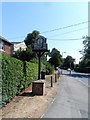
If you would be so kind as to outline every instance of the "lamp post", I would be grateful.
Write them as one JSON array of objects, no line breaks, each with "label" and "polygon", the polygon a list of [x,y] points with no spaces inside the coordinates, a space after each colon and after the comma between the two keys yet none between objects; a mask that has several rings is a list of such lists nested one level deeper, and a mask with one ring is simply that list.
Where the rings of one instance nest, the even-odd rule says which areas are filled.
[{"label": "lamp post", "polygon": [[[62,57],[63,59],[63,54],[67,52],[62,52]],[[61,70],[61,75],[62,73],[62,68]]]},{"label": "lamp post", "polygon": [[63,59],[63,54],[67,52],[62,52],[62,57]]}]

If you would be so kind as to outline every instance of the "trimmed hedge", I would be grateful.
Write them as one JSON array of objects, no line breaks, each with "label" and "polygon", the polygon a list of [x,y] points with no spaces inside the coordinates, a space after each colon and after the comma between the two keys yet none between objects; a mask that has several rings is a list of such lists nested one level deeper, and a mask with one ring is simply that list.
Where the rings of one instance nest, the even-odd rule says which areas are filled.
[{"label": "trimmed hedge", "polygon": [[90,73],[90,67],[86,68],[81,68],[77,67],[73,70],[76,72],[86,73]]},{"label": "trimmed hedge", "polygon": [[20,93],[20,91],[28,86],[32,81],[37,79],[38,75],[38,65],[34,63],[26,62],[21,61],[9,56],[5,54],[2,54],[2,104],[5,104],[11,100],[16,94]]}]

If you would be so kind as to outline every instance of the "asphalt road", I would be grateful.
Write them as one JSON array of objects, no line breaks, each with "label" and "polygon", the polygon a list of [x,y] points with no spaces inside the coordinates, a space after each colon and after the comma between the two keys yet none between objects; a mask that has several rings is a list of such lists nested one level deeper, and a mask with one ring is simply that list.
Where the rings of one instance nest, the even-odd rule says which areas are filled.
[{"label": "asphalt road", "polygon": [[87,75],[83,74],[79,74],[79,73],[72,72],[71,75],[67,71],[63,71],[63,75],[61,77],[60,85],[58,90],[58,94],[57,94],[52,102],[48,108],[48,109],[43,116],[43,118],[89,118],[90,116],[88,109],[89,104],[90,104],[88,100],[88,92],[89,94],[88,90],[89,86],[88,88],[88,79]]},{"label": "asphalt road", "polygon": [[85,85],[89,87],[90,87],[90,74],[80,73],[72,71],[70,75],[70,72],[68,70],[68,72],[64,70],[63,69],[63,74],[67,75],[71,77],[76,78],[76,80],[80,81]]}]

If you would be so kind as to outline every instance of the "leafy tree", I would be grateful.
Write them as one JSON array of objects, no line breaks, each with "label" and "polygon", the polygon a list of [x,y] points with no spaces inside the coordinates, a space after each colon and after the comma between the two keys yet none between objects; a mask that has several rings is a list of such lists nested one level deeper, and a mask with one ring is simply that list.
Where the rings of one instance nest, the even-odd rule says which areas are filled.
[{"label": "leafy tree", "polygon": [[53,66],[54,64],[55,70],[56,68],[57,67],[62,63],[62,57],[59,51],[55,48],[53,48],[50,54],[51,59],[50,57],[49,61]]},{"label": "leafy tree", "polygon": [[54,66],[48,62],[46,62],[46,74],[48,75],[53,73],[54,71]]},{"label": "leafy tree", "polygon": [[[22,50],[21,48],[15,52],[16,53],[12,56],[23,61],[28,61],[28,62],[35,58],[36,58],[36,54],[34,53],[33,52],[31,46],[30,44],[26,49],[27,50]],[[34,61],[35,61],[35,60],[34,59]]]},{"label": "leafy tree", "polygon": [[37,37],[38,37],[39,33],[39,31],[35,30],[31,33],[27,34],[27,36],[24,41],[27,47],[26,50],[23,50],[19,49],[18,52],[17,50],[13,56],[21,60],[26,61],[37,61],[35,60],[36,56],[36,53],[32,51],[32,50],[34,46],[34,42]]},{"label": "leafy tree", "polygon": [[86,40],[83,41],[84,47],[82,51],[80,51],[82,55],[81,62],[79,64],[80,67],[85,67],[83,68],[87,67],[90,67],[90,37],[87,36],[83,38]]},{"label": "leafy tree", "polygon": [[35,39],[37,38],[40,33],[38,32],[40,31],[35,30],[31,33],[27,34],[27,36],[24,41],[26,45],[27,46],[31,45],[33,49]]},{"label": "leafy tree", "polygon": [[67,56],[64,60],[63,67],[67,68],[65,69],[69,68],[74,69],[74,61],[76,60],[71,57],[73,56]]}]

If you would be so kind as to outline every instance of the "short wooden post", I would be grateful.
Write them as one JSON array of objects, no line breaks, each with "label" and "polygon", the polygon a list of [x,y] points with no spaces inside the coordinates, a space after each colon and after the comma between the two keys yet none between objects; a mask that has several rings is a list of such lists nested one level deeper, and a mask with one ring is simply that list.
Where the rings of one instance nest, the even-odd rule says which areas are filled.
[{"label": "short wooden post", "polygon": [[57,82],[57,74],[55,74],[55,82]]},{"label": "short wooden post", "polygon": [[60,76],[60,73],[58,73],[58,80]]},{"label": "short wooden post", "polygon": [[51,75],[51,87],[53,87],[53,80]]}]

